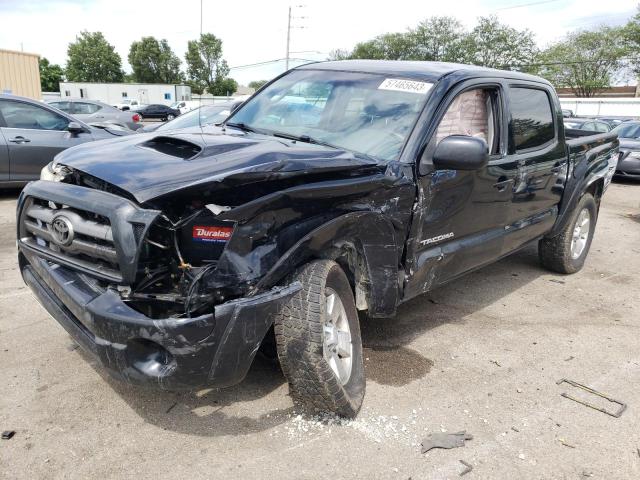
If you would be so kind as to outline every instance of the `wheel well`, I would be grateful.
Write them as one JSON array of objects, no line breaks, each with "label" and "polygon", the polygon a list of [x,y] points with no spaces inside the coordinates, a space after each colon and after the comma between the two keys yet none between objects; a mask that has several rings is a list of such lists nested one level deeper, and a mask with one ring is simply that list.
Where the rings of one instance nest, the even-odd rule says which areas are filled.
[{"label": "wheel well", "polygon": [[602,196],[604,189],[604,179],[598,179],[588,186],[585,193],[590,193],[593,197],[596,202],[597,206],[599,207]]},{"label": "wheel well", "polygon": [[320,258],[324,259],[333,260],[340,265],[347,277],[354,295],[357,310],[368,310],[369,300],[368,300],[370,280],[369,275],[364,256],[351,242],[341,242],[324,251]]}]

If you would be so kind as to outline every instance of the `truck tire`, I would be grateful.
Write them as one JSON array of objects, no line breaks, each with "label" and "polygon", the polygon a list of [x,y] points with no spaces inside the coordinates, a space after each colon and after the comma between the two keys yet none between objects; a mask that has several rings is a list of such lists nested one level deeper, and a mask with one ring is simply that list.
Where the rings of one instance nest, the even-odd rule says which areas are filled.
[{"label": "truck tire", "polygon": [[587,193],[582,196],[571,217],[560,234],[550,238],[544,238],[539,241],[538,251],[541,264],[546,268],[552,271],[565,274],[570,274],[579,271],[583,266],[591,244],[597,219],[597,207],[593,196]]},{"label": "truck tire", "polygon": [[365,392],[365,379],[359,322],[352,290],[346,275],[335,261],[319,260],[308,263],[293,276],[292,281],[299,281],[303,288],[286,303],[276,317],[274,326],[278,356],[284,375],[288,381],[291,397],[297,405],[315,413],[332,413],[345,417],[355,417],[361,407]]}]

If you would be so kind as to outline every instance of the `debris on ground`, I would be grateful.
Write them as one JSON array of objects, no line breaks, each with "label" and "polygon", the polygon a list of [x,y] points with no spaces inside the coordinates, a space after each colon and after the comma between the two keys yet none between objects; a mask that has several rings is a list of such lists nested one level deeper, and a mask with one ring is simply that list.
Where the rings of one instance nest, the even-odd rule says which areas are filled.
[{"label": "debris on ground", "polygon": [[178,404],[177,402],[174,402],[166,411],[167,414],[171,412]]},{"label": "debris on ground", "polygon": [[566,282],[562,280],[556,279],[549,279],[550,282],[561,284],[566,284]]},{"label": "debris on ground", "polygon": [[469,473],[473,470],[473,466],[463,460],[459,460],[461,464],[465,466],[465,469],[461,472],[460,472],[459,476],[463,476]]},{"label": "debris on ground", "polygon": [[577,448],[573,445],[568,443],[562,438],[558,438],[558,441],[564,446],[574,449]]},{"label": "debris on ground", "polygon": [[574,359],[576,357],[572,356],[567,357],[569,358],[564,359],[564,361],[570,361]]},{"label": "debris on ground", "polygon": [[614,417],[618,419],[627,408],[626,404],[609,396],[582,384],[566,379],[562,379],[555,383],[559,384],[566,383],[576,388],[587,392],[616,404],[619,405],[619,409],[613,412],[597,406],[585,401],[569,395],[565,392],[561,393],[562,397],[569,399],[588,407]]},{"label": "debris on ground", "polygon": [[12,438],[14,436],[16,432],[14,430],[10,430],[8,431],[3,431],[1,437],[4,440],[8,440]]},{"label": "debris on ground", "polygon": [[494,360],[490,360],[490,363],[492,363],[499,367],[501,367],[501,365],[498,361]]},{"label": "debris on ground", "polygon": [[440,432],[429,434],[422,442],[422,449],[421,451],[423,454],[434,448],[452,449],[464,446],[466,440],[472,440],[473,436],[464,431],[453,433],[444,433]]},{"label": "debris on ground", "polygon": [[512,426],[511,429],[512,430],[515,432],[518,432],[519,434],[520,430],[515,427]]}]

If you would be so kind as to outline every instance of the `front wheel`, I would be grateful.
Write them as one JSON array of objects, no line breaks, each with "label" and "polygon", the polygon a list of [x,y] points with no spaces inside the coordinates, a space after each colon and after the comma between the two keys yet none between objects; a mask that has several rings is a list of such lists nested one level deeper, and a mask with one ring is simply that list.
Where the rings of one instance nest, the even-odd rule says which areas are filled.
[{"label": "front wheel", "polygon": [[172,114],[168,114],[165,120],[166,121],[170,121],[174,119],[176,117]]},{"label": "front wheel", "polygon": [[583,267],[591,244],[597,219],[597,206],[592,194],[585,194],[578,203],[570,220],[559,235],[551,238],[544,238],[540,240],[538,250],[541,263],[547,269],[560,273],[568,274],[577,272]]},{"label": "front wheel", "polygon": [[365,379],[359,322],[352,290],[346,275],[336,261],[318,260],[307,264],[291,279],[300,281],[302,288],[281,310],[274,321],[278,355],[283,371],[289,383],[290,393],[294,402],[314,412],[333,413],[347,417],[355,417],[363,402],[365,391]]}]

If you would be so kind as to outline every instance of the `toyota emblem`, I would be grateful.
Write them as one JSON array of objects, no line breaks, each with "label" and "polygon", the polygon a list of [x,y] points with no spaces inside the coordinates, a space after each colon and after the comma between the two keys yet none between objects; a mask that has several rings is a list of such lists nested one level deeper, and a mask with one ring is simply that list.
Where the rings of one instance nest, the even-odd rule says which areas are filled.
[{"label": "toyota emblem", "polygon": [[67,246],[71,244],[73,240],[74,236],[73,226],[69,219],[63,216],[58,216],[53,219],[51,226],[51,231],[52,237],[55,243],[61,246]]}]

